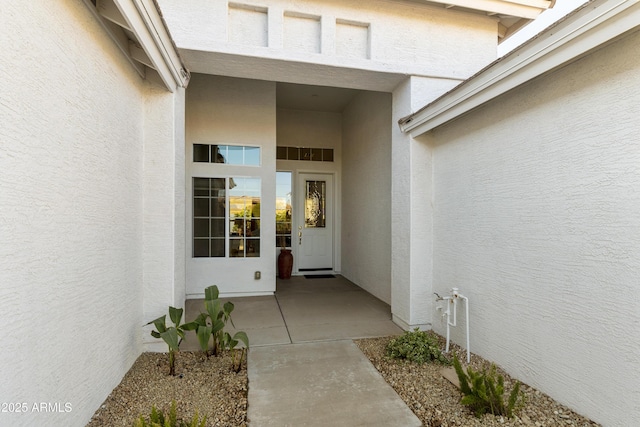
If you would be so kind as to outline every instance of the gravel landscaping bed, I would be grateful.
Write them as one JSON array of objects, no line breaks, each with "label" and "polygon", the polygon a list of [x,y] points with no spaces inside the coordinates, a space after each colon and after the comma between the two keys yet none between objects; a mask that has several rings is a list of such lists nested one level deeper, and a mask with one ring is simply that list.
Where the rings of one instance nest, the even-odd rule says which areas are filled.
[{"label": "gravel landscaping bed", "polygon": [[153,404],[168,415],[172,399],[176,401],[178,418],[190,421],[196,411],[201,416],[207,415],[207,426],[246,426],[248,381],[246,366],[237,374],[231,369],[231,357],[228,353],[221,356],[207,358],[200,352],[179,352],[176,356],[176,376],[169,376],[168,357],[167,353],[143,353],[94,415],[87,427],[133,426],[136,419],[143,414],[148,417]]},{"label": "gravel landscaping bed", "polygon": [[[385,347],[392,337],[384,338],[363,339],[354,341],[385,379],[390,384],[426,427],[475,426],[533,426],[537,427],[576,426],[583,427],[600,425],[575,413],[544,394],[524,384],[520,386],[525,395],[525,405],[512,419],[488,414],[478,419],[467,408],[460,404],[461,394],[457,387],[441,376],[443,365],[432,363],[419,364],[390,359],[385,356]],[[471,354],[471,366],[476,370],[482,367],[490,367],[489,363],[477,355]],[[463,360],[463,367],[466,366],[466,351],[454,344],[450,344],[451,350],[457,352]],[[505,390],[510,391],[514,381],[504,372],[498,368],[498,372],[505,377]],[[444,349],[444,337],[439,337],[441,344]]]},{"label": "gravel landscaping bed", "polygon": [[[168,376],[168,357],[166,353],[143,353],[94,415],[87,427],[131,426],[142,413],[147,417],[153,404],[167,414],[172,400],[177,401],[178,417],[189,421],[197,411],[200,416],[207,415],[207,426],[246,426],[248,382],[246,366],[237,374],[232,371],[230,354],[206,359],[201,352],[181,352],[176,355],[176,377]],[[429,363],[421,365],[387,358],[385,354],[386,345],[392,337],[355,340],[356,344],[386,380],[390,384],[426,427],[477,426],[518,426],[553,427],[562,426],[591,427],[598,424],[575,413],[544,394],[524,384],[520,388],[525,394],[525,404],[512,419],[488,414],[478,419],[465,407],[460,404],[461,392],[441,375],[442,365]],[[476,355],[471,354],[471,366],[475,369],[489,367],[489,363]],[[510,391],[514,381],[505,373],[498,368],[499,373],[504,376],[506,389]],[[451,344],[452,350],[466,357],[466,352],[455,344]],[[443,348],[445,338],[439,337]]]}]

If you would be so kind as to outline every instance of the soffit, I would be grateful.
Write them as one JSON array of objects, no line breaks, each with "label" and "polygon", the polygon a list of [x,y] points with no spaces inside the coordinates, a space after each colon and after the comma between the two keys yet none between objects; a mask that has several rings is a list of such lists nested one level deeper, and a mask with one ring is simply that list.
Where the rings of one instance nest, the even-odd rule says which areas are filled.
[{"label": "soffit", "polygon": [[178,87],[186,87],[189,80],[189,74],[180,57],[156,4],[154,0],[83,0],[94,14],[107,32],[141,77],[146,78],[148,73],[157,73],[167,88],[173,92]]},{"label": "soffit", "polygon": [[279,82],[276,86],[276,104],[278,108],[292,109],[312,111],[334,112],[339,113],[343,111],[353,98],[359,91],[354,89],[309,85],[304,85]]},{"label": "soffit", "polygon": [[481,14],[493,17],[498,20],[499,24],[498,38],[500,42],[506,39],[535,18],[541,13],[547,9],[553,8],[556,0],[448,0],[444,1],[438,0],[389,0],[396,2],[428,5],[441,8]]}]

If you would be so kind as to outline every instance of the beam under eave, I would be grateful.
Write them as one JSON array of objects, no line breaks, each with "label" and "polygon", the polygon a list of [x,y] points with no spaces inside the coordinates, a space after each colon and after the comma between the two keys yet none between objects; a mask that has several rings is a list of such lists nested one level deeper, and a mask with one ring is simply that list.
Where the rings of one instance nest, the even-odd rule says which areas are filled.
[{"label": "beam under eave", "polygon": [[508,28],[504,25],[502,23],[498,23],[498,37],[501,41],[506,36],[508,32]]},{"label": "beam under eave", "polygon": [[[128,39],[124,32],[122,26],[117,24],[103,16],[98,9],[98,7],[93,4],[91,0],[83,0],[91,12],[103,28],[111,38],[127,59],[129,62],[142,78],[146,78],[146,67],[140,63],[132,59],[129,53]],[[100,0],[95,4],[99,4]]]},{"label": "beam under eave", "polygon": [[513,24],[508,27],[505,32],[504,35],[502,35],[500,40],[503,41],[511,36],[518,31],[531,22],[530,20],[522,18]]},{"label": "beam under eave", "polygon": [[168,89],[173,92],[179,87],[186,87],[190,77],[189,73],[183,65],[171,38],[165,26],[153,0],[114,0],[115,3],[142,47],[146,54]]},{"label": "beam under eave", "polygon": [[130,29],[126,20],[123,16],[118,8],[114,3],[113,0],[97,0],[96,7],[100,15],[106,19],[119,26],[128,29]]},{"label": "beam under eave", "polygon": [[489,66],[477,74],[415,113],[400,120],[399,124],[402,131],[416,137],[458,118],[477,107],[545,73],[579,58],[591,51],[612,41],[629,31],[640,31],[640,0],[598,0],[586,4],[575,12],[554,26],[552,31],[545,31],[537,37]]},{"label": "beam under eave", "polygon": [[133,41],[129,41],[129,51],[131,58],[145,65],[150,68],[155,69],[154,65],[147,55],[145,51],[140,46],[136,45]]}]

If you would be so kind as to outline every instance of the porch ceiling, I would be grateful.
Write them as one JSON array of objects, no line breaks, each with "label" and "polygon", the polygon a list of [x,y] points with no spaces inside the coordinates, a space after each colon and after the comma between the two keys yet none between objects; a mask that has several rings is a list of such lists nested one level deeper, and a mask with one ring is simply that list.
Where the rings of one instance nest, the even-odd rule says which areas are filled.
[{"label": "porch ceiling", "polygon": [[353,89],[349,89],[311,85],[303,85],[287,83],[277,83],[276,88],[276,104],[278,108],[312,111],[332,112],[339,113],[343,111],[353,98],[360,91]]},{"label": "porch ceiling", "polygon": [[181,56],[191,71],[197,73],[232,76],[242,78],[321,86],[388,92],[392,92],[395,87],[405,79],[407,75],[388,68],[388,64],[379,64],[378,69],[365,69],[354,67],[339,67],[311,62],[248,56],[224,52],[216,52],[187,49],[180,49]]}]

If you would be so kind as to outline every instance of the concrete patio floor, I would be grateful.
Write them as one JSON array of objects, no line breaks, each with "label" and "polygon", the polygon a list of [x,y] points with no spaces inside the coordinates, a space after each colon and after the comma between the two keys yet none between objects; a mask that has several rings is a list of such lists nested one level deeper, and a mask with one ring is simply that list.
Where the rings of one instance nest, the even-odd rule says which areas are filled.
[{"label": "concrete patio floor", "polygon": [[[242,330],[248,333],[251,348],[260,346],[385,336],[403,333],[401,329],[391,320],[390,306],[360,288],[338,274],[335,278],[325,278],[307,279],[303,276],[295,276],[288,280],[278,280],[275,296],[244,297],[228,298],[236,305],[231,317],[236,328],[229,324],[228,331]],[[186,300],[185,309],[185,320],[191,322],[204,308],[203,299]],[[193,334],[188,334],[186,339],[181,345],[182,350],[200,350],[196,338]]]},{"label": "concrete patio floor", "polygon": [[[374,337],[402,334],[402,330],[391,321],[391,307],[342,277],[307,279],[302,276],[278,281],[275,296],[230,298],[235,307],[232,317],[236,329],[247,332],[251,346],[248,356],[249,393],[248,400],[248,417],[250,426],[421,426],[420,422],[352,341],[357,338]],[[203,300],[187,300],[186,305],[186,320],[192,320],[204,307]],[[200,350],[192,333],[181,345],[181,350]]]}]

